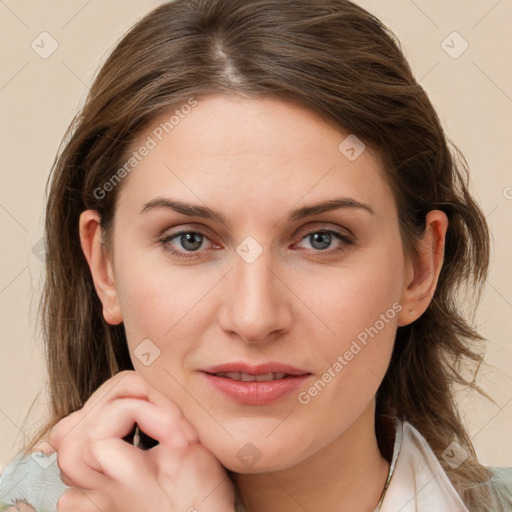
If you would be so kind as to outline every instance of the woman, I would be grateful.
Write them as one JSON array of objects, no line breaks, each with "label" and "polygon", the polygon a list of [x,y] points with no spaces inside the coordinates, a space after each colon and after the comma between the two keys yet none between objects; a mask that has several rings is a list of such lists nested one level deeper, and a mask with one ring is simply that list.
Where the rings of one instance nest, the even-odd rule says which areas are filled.
[{"label": "woman", "polygon": [[127,33],[102,68],[53,168],[46,214],[47,272],[43,308],[51,384],[52,420],[5,471],[0,486],[5,510],[188,510],[270,512],[279,510],[424,511],[506,511],[512,506],[512,469],[481,466],[456,408],[451,385],[477,386],[463,375],[465,361],[481,362],[477,344],[482,338],[460,313],[455,294],[462,285],[482,288],[489,262],[489,235],[484,216],[467,189],[465,162],[450,151],[434,108],[414,77],[391,32],[365,10],[345,0],[174,1],[155,9]]}]

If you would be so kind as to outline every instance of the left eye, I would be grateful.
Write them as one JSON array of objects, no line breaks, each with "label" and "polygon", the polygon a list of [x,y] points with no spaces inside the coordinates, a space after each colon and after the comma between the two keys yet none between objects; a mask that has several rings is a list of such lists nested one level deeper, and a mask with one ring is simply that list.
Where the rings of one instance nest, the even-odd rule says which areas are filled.
[{"label": "left eye", "polygon": [[[351,240],[345,235],[336,231],[330,230],[317,230],[305,235],[301,240],[308,240],[312,249],[319,251],[324,251],[330,246],[333,241],[333,237],[339,242],[343,242],[339,245],[343,246],[343,243],[350,244]],[[339,247],[333,250],[339,250],[343,247]]]}]

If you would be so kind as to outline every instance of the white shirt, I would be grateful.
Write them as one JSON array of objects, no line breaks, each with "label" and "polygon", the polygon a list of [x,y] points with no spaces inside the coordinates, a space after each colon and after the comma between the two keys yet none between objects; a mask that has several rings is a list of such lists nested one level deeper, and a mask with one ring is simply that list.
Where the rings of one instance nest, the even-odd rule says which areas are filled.
[{"label": "white shirt", "polygon": [[395,447],[388,477],[388,485],[381,503],[375,511],[385,512],[470,512],[464,504],[429,445],[421,434],[410,423],[397,421]]}]

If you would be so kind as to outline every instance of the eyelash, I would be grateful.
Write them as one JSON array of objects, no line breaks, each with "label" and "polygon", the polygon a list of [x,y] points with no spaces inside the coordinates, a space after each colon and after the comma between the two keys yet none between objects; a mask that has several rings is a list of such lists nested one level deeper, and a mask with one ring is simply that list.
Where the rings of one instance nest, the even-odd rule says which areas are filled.
[{"label": "eyelash", "polygon": [[[175,250],[168,245],[170,241],[184,234],[197,234],[205,238],[208,236],[200,231],[190,230],[182,230],[166,236],[158,241],[163,245],[165,249],[175,256],[180,258],[189,259],[197,258],[197,254],[201,251],[188,251],[188,255],[180,251]],[[324,228],[326,229],[315,229],[306,233],[302,236],[301,241],[309,236],[318,233],[329,233],[346,245],[353,245],[355,241],[348,236],[335,230]],[[344,244],[333,250],[313,250],[318,254],[322,255],[323,254],[331,255],[345,250]]]}]

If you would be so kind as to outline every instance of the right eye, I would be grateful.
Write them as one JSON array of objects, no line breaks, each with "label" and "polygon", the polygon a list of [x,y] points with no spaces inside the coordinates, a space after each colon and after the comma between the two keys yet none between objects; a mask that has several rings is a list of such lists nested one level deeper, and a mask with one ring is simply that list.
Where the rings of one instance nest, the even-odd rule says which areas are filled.
[{"label": "right eye", "polygon": [[[166,235],[160,241],[166,250],[177,257],[186,258],[195,258],[199,257],[195,253],[199,252],[207,236],[203,233],[191,230],[182,230],[177,232]],[[175,239],[181,247],[177,249]]]}]

